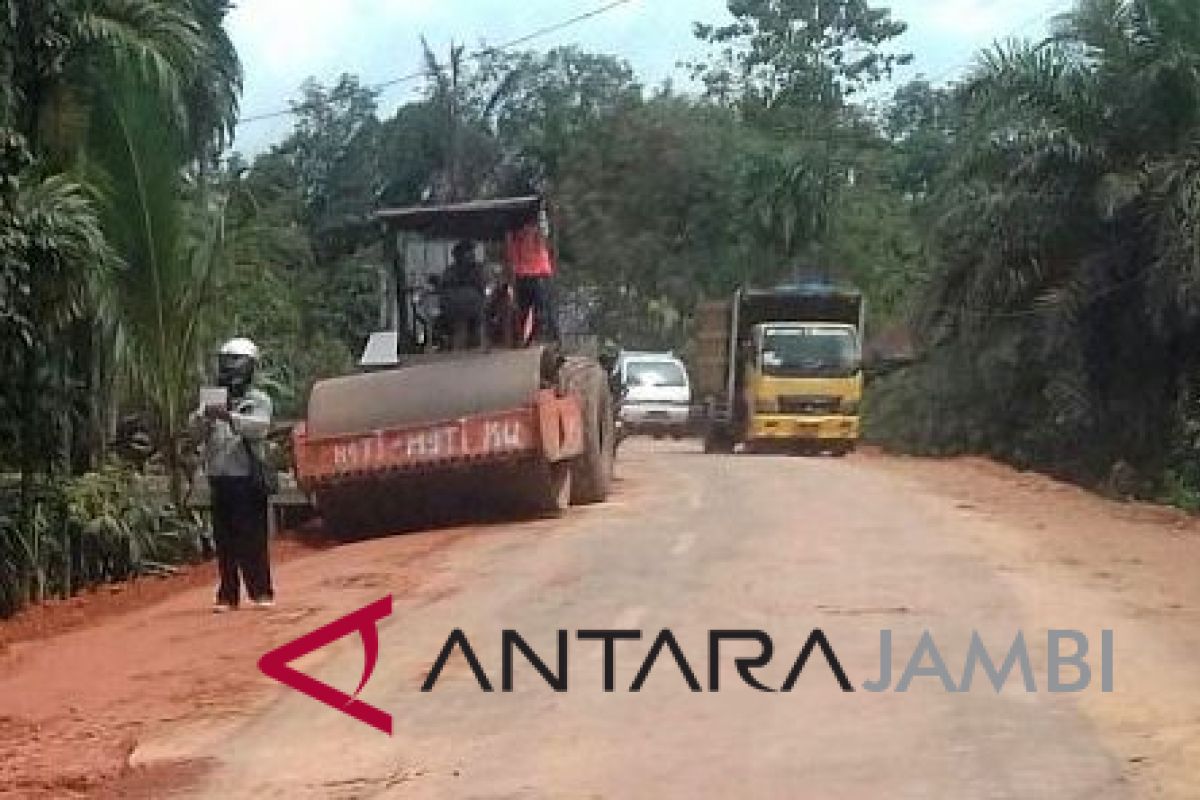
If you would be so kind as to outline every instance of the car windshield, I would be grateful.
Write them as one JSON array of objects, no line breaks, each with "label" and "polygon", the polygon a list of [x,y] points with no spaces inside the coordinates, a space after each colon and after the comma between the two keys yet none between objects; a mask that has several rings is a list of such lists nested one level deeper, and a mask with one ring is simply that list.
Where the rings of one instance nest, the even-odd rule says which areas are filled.
[{"label": "car windshield", "polygon": [[669,361],[638,361],[626,363],[626,385],[630,387],[683,387],[687,386],[686,377],[683,369],[677,362]]},{"label": "car windshield", "polygon": [[762,368],[765,375],[777,377],[831,376],[850,374],[856,367],[857,357],[857,340],[852,330],[844,328],[814,327],[768,329],[763,337]]}]

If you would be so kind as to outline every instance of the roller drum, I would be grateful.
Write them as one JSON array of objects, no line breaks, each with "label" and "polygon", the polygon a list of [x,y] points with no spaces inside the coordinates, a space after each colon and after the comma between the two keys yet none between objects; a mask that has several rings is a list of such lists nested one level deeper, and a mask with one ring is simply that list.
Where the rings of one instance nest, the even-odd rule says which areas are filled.
[{"label": "roller drum", "polygon": [[530,404],[543,383],[543,363],[547,354],[543,347],[521,350],[460,354],[450,357],[444,356],[381,372],[367,373],[326,380],[315,385],[310,396],[307,425],[308,435],[316,439],[449,421],[468,416],[519,408]]}]

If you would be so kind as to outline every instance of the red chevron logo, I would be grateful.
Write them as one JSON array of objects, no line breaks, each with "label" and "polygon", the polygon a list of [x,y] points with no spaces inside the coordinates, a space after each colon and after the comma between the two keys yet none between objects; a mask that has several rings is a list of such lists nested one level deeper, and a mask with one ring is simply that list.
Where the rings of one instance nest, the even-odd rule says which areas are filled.
[{"label": "red chevron logo", "polygon": [[[265,654],[258,663],[260,671],[269,677],[297,691],[339,711],[390,736],[393,732],[393,716],[357,698],[372,676],[378,661],[379,649],[378,622],[392,614],[392,595],[384,598],[315,630]],[[361,680],[353,695],[349,695],[290,666],[293,661],[356,632],[360,634],[365,653],[365,662]]]}]

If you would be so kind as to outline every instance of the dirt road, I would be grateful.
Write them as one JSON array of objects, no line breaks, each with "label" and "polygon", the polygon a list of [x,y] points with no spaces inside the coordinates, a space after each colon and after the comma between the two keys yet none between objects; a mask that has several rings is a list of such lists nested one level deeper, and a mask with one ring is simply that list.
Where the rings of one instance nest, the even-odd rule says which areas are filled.
[{"label": "dirt road", "polygon": [[[1036,798],[1197,797],[1200,789],[1200,528],[1172,511],[1110,503],[1066,486],[978,461],[922,462],[867,455],[841,460],[754,456],[703,456],[690,444],[660,446],[633,442],[623,455],[621,488],[610,503],[559,520],[431,532],[347,546],[294,558],[279,568],[283,603],[273,611],[214,618],[204,614],[207,591],[191,589],[157,605],[57,637],[16,645],[0,656],[0,747],[9,750],[0,778],[14,794],[224,797],[589,797]],[[379,667],[361,697],[395,718],[390,738],[260,676],[254,665],[261,652],[390,593],[395,613],[381,625]],[[1019,631],[1027,640],[1037,693],[1025,693],[1018,675],[997,695],[980,672],[970,692],[950,693],[936,677],[917,677],[905,693],[893,691],[924,630],[929,631],[956,682],[975,630],[998,663]],[[744,683],[732,660],[759,654],[756,642],[722,643],[718,692],[709,691],[709,631],[754,630],[770,634],[775,658],[752,675],[779,690],[814,627],[823,630],[855,691],[845,693],[817,649],[790,692],[759,692]],[[1076,629],[1090,637],[1093,685],[1077,695],[1048,693],[1047,630]],[[568,691],[555,693],[518,654],[512,692],[501,691],[501,635],[515,629],[556,670],[556,634],[568,630]],[[353,636],[298,662],[300,669],[350,691],[362,672],[362,645]],[[458,651],[428,693],[420,688],[453,629],[463,629],[496,691],[484,692]],[[671,630],[703,691],[695,693],[665,650],[637,693],[629,689],[663,628]],[[604,646],[575,636],[594,629],[639,630],[643,639],[615,643],[614,692],[604,692]],[[892,631],[892,691],[868,693],[862,685],[880,676],[880,630]],[[1101,631],[1114,631],[1113,693],[1100,691]]]}]

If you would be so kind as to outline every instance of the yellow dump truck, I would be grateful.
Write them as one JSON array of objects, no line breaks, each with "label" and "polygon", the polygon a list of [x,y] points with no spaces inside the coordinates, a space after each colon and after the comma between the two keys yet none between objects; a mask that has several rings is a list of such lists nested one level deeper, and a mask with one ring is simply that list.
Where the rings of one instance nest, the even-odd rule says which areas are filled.
[{"label": "yellow dump truck", "polygon": [[732,452],[739,443],[753,449],[781,448],[845,455],[854,449],[860,434],[859,410],[863,388],[862,351],[864,304],[860,291],[826,284],[802,284],[764,291],[740,290],[729,300],[701,304],[697,311],[692,363],[694,394],[703,403],[698,411],[705,429],[705,452]]}]

